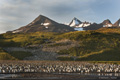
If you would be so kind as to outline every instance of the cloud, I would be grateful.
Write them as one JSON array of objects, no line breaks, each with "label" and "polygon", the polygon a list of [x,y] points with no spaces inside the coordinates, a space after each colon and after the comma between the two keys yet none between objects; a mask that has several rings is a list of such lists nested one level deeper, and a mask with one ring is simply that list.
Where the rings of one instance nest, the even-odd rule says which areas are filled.
[{"label": "cloud", "polygon": [[[84,21],[86,20],[91,21],[95,21],[101,19],[100,14],[104,15],[105,12],[103,13],[101,13],[103,10],[108,9],[110,5],[106,8],[105,3],[107,6],[107,2],[108,3],[112,5],[113,0],[80,0],[46,0],[48,1],[44,0],[0,0],[0,25],[1,31],[5,32],[6,31],[10,30],[15,29],[28,24],[29,23],[39,15],[41,14],[47,16],[52,19],[57,21],[58,22],[70,22],[73,17],[77,17],[81,20]],[[101,10],[101,6],[102,4],[104,8],[102,9]],[[8,27],[7,25],[10,25],[8,29]],[[11,26],[12,29],[10,29]],[[115,0],[118,1],[120,0]],[[102,16],[104,17],[106,16]]]},{"label": "cloud", "polygon": [[4,33],[5,31],[10,30],[16,29],[15,25],[16,27],[17,25],[10,23],[6,22],[8,23],[2,22],[0,22],[0,33]]},{"label": "cloud", "polygon": [[[27,24],[39,15],[42,14],[54,19],[55,20],[60,21],[58,22],[63,22],[68,19],[70,19],[70,15],[71,17],[75,17],[73,16],[76,15],[76,10],[78,13],[80,8],[82,13],[83,12],[87,11],[87,8],[84,8],[89,5],[89,3],[96,1],[94,0],[80,0],[82,1],[76,0],[72,1],[68,0],[48,0],[50,1],[42,0],[1,0],[0,5],[1,5],[0,10],[0,20],[4,22],[4,24],[2,23],[0,23],[0,26],[5,27],[7,27],[1,30],[7,31],[5,30],[12,30],[7,28],[8,27],[6,24],[10,24],[9,28],[11,25],[12,29],[15,27],[17,28],[19,27]],[[14,27],[12,27],[13,25]]]}]

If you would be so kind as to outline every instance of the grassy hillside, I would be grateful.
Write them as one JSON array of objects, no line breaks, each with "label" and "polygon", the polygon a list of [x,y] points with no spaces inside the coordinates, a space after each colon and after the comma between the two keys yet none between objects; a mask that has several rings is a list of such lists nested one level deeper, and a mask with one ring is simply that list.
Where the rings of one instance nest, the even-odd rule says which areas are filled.
[{"label": "grassy hillside", "polygon": [[78,47],[74,47],[67,50],[61,50],[59,53],[59,54],[64,55],[69,55],[79,57],[75,60],[86,61],[120,61],[120,52],[119,54],[120,50],[120,29],[109,29],[106,28],[104,29],[94,31],[90,31],[78,32],[73,32],[64,34],[57,37],[56,40],[61,40],[59,39],[65,38],[73,40],[78,41],[80,46]]},{"label": "grassy hillside", "polygon": [[102,50],[98,52],[93,52],[87,55],[82,56],[77,59],[79,61],[120,61],[120,52],[119,54],[120,50],[120,49],[104,49],[106,50]]},{"label": "grassy hillside", "polygon": [[[23,34],[1,34],[0,37],[0,47],[7,47],[22,46],[20,47],[31,45],[38,45],[51,43],[56,41],[65,40],[65,39],[73,41],[77,41],[79,46],[74,47],[66,49],[61,50],[57,53],[60,55],[68,55],[68,59],[66,56],[66,59],[63,57],[64,58],[60,57],[57,59],[62,59],[67,60],[67,59],[72,60],[74,60],[75,59],[71,59],[72,57],[76,57],[75,61],[76,60],[83,61],[120,61],[120,28],[104,28],[94,31],[79,31],[66,33],[62,33],[58,34],[59,33],[45,32],[39,32]],[[65,45],[67,43],[61,44],[57,43],[59,44],[57,44],[50,46],[49,47]]]},{"label": "grassy hillside", "polygon": [[0,49],[0,60],[16,60],[18,59],[12,56],[8,53],[6,52],[1,48]]},{"label": "grassy hillside", "polygon": [[1,45],[0,46],[3,47],[8,47],[11,46],[9,47],[19,46],[23,47],[24,46],[36,44],[42,44],[46,42],[48,40],[52,39],[54,37],[55,33],[52,33],[48,32],[50,33],[42,32],[37,32],[35,33],[30,33],[22,34],[24,33],[18,34],[16,34],[8,33],[0,35],[0,43]]},{"label": "grassy hillside", "polygon": [[9,52],[9,53],[4,50],[1,48],[0,49],[0,60],[22,60],[27,57],[32,56],[32,53],[23,51],[15,51]]}]

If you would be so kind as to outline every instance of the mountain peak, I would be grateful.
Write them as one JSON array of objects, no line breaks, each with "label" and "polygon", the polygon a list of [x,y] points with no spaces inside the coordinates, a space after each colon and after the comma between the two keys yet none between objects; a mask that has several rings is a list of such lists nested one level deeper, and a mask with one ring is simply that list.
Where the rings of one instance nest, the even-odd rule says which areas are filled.
[{"label": "mountain peak", "polygon": [[74,20],[78,20],[75,16],[73,19]]},{"label": "mountain peak", "polygon": [[37,18],[27,25],[27,26],[31,26],[34,25],[47,23],[52,24],[54,24],[58,23],[54,21],[45,16],[41,15],[40,14]]},{"label": "mountain peak", "polygon": [[103,27],[112,27],[113,25],[109,19],[107,19],[102,22]]},{"label": "mountain peak", "polygon": [[45,16],[40,14],[39,16],[41,17],[45,17]]},{"label": "mountain peak", "polygon": [[79,20],[77,21],[81,22],[78,18],[74,17],[73,20]]},{"label": "mountain peak", "polygon": [[58,23],[52,20],[45,16],[41,15],[40,14],[37,18],[27,25],[20,28],[16,30],[12,31],[12,33],[22,33],[35,32],[39,31],[44,32],[61,32],[59,33],[63,32],[67,32],[74,31],[74,29],[66,25]]},{"label": "mountain peak", "polygon": [[103,25],[112,24],[110,20],[108,19],[104,20],[102,23]]},{"label": "mountain peak", "polygon": [[75,17],[74,17],[70,23],[69,25],[72,26],[70,27],[76,26],[82,23],[80,20]]},{"label": "mountain peak", "polygon": [[116,27],[120,27],[120,19],[114,23],[115,28]]},{"label": "mountain peak", "polygon": [[39,15],[36,19],[38,18],[43,19],[44,18],[45,19],[49,19],[49,18],[43,15]]}]

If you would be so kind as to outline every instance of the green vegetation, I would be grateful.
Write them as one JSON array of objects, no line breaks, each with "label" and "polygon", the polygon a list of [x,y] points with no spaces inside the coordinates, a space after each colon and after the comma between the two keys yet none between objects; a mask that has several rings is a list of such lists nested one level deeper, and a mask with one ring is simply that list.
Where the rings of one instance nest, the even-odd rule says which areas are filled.
[{"label": "green vegetation", "polygon": [[[10,33],[12,34],[5,33],[7,34],[1,34],[0,37],[0,47],[17,47],[17,46],[21,47],[31,45],[42,44],[46,44],[51,43],[57,41],[64,40],[66,39],[72,41],[77,41],[79,46],[74,47],[67,49],[60,50],[58,53],[60,55],[66,55],[70,56],[77,57],[76,61],[120,61],[120,28],[104,28],[94,31],[78,31],[66,33],[61,33],[43,32],[39,32],[31,33],[23,34],[25,33],[14,34]],[[52,45],[48,45],[49,47],[53,47],[69,45],[70,44],[66,43],[62,42],[64,43],[56,43]],[[19,54],[18,52],[9,53],[13,56],[18,59],[22,59],[27,56],[16,57],[20,55]],[[62,60],[72,60],[71,57],[60,57],[57,59]],[[19,52],[22,54],[25,52]],[[30,55],[28,54],[26,53],[26,55]]]},{"label": "green vegetation", "polygon": [[20,60],[22,60],[27,57],[32,56],[32,53],[23,51],[14,51],[10,52],[10,54],[11,55]]},{"label": "green vegetation", "polygon": [[18,34],[20,33],[16,34],[11,34],[13,33],[9,34],[11,33],[1,34],[0,37],[0,47],[16,47],[16,46],[20,47],[21,45],[21,47],[29,45],[38,44],[42,44],[47,43],[47,41],[53,38],[55,34],[55,33],[48,32],[50,33],[42,32],[37,32],[35,33],[29,33],[23,34],[25,33]]},{"label": "green vegetation", "polygon": [[67,55],[74,56],[78,57],[77,61],[120,61],[120,52],[119,54],[120,50],[120,30],[119,28],[111,29],[107,28],[109,29],[104,29],[93,31],[86,31],[78,32],[80,31],[67,33],[57,36],[56,39],[57,40],[64,39],[62,38],[69,39],[74,41],[78,41],[80,46],[78,47],[74,47],[67,50],[62,50],[58,52],[58,54],[63,55]]},{"label": "green vegetation", "polygon": [[64,61],[73,61],[75,59],[69,56],[61,56],[56,58],[59,60]]},{"label": "green vegetation", "polygon": [[0,49],[0,60],[22,60],[26,57],[32,56],[32,53],[23,51],[13,51],[9,53],[5,51],[1,48]]},{"label": "green vegetation", "polygon": [[0,60],[16,60],[18,59],[12,56],[6,52],[1,48],[0,49]]},{"label": "green vegetation", "polygon": [[77,60],[80,61],[120,61],[120,52],[119,54],[120,50],[120,49],[110,49],[106,50],[103,50],[99,52],[96,52],[96,54],[89,54],[78,58]]}]

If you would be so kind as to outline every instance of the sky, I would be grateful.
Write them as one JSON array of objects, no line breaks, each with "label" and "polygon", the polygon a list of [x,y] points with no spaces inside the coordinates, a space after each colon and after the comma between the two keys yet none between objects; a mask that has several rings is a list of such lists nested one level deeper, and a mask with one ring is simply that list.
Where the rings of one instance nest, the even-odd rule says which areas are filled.
[{"label": "sky", "polygon": [[55,21],[61,23],[68,23],[75,17],[82,21],[84,21],[100,23],[104,20],[106,19],[110,19],[112,23],[115,23],[120,17],[120,0],[0,0],[0,33],[3,33],[7,31],[14,30],[21,27],[26,25],[32,21],[37,17],[40,15],[42,15],[46,16]]}]

